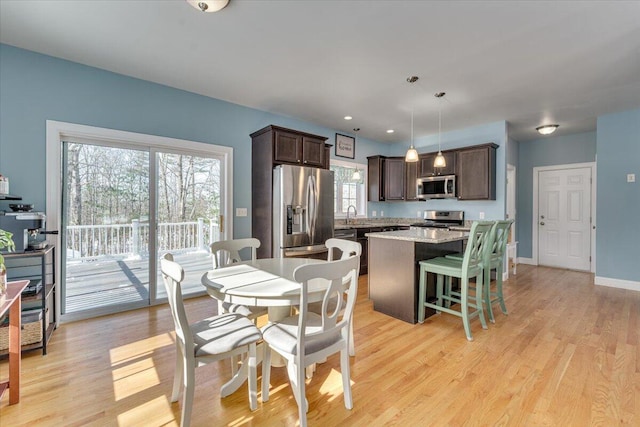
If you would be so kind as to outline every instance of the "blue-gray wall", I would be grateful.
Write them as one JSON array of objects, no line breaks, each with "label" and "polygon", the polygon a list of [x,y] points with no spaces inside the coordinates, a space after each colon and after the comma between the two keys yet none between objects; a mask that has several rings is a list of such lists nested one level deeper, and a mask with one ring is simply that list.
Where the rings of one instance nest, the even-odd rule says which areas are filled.
[{"label": "blue-gray wall", "polygon": [[[26,203],[35,203],[37,210],[45,209],[45,181],[56,177],[45,177],[45,143],[46,119],[216,144],[234,148],[234,207],[251,207],[250,174],[251,144],[249,134],[271,123],[328,137],[328,142],[333,145],[336,131],[293,118],[276,115],[211,98],[20,49],[0,43],[0,172],[10,178],[10,193],[21,195]],[[355,160],[366,164],[366,157],[387,151],[389,145],[358,138]],[[250,236],[250,210],[249,216],[234,218],[234,233],[236,237]],[[7,209],[6,202],[0,202],[0,209]]]},{"label": "blue-gray wall", "polygon": [[517,185],[517,229],[516,234],[518,241],[518,257],[532,258],[533,173],[534,167],[590,162],[594,162],[596,153],[596,132],[588,132],[555,137],[546,137],[518,144]]},{"label": "blue-gray wall", "polygon": [[[640,249],[640,109],[598,117],[597,123],[597,187],[596,276],[601,277],[640,282]],[[635,174],[636,182],[628,183],[626,178],[629,173]]]}]

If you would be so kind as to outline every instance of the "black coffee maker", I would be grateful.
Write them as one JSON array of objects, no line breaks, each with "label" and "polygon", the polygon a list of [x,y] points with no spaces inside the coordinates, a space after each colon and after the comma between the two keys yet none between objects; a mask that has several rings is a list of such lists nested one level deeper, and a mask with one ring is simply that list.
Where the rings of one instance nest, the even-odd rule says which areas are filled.
[{"label": "black coffee maker", "polygon": [[0,228],[13,234],[12,238],[15,244],[15,252],[19,253],[28,250],[42,249],[46,246],[46,242],[40,236],[45,229],[46,215],[41,212],[0,212]]}]

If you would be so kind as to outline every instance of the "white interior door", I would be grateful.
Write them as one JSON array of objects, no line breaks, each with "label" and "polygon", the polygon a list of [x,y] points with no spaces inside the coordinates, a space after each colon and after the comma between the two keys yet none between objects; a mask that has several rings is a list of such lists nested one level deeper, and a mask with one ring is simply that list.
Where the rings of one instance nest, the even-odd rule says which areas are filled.
[{"label": "white interior door", "polygon": [[591,168],[575,168],[543,171],[539,171],[538,180],[538,262],[540,265],[590,271],[591,238]]}]

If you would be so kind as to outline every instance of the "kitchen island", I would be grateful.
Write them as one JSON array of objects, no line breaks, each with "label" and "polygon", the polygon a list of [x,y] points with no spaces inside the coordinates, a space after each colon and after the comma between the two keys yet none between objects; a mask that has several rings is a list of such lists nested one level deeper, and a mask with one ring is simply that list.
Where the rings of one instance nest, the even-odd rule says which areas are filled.
[{"label": "kitchen island", "polygon": [[[418,288],[419,282],[419,261],[446,255],[463,251],[464,243],[468,237],[468,232],[426,228],[414,229],[407,230],[367,233],[369,266],[368,274],[369,292],[369,297],[373,302],[375,310],[404,321],[411,323],[417,323]],[[427,298],[435,298],[435,278],[429,273],[427,280]],[[427,309],[426,316],[434,314],[433,310]]]}]

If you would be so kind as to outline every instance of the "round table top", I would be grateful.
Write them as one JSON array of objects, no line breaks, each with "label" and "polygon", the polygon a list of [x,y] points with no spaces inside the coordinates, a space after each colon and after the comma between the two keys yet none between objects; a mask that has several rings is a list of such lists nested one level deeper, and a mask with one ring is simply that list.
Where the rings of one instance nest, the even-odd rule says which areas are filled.
[{"label": "round table top", "polygon": [[[293,280],[293,273],[298,266],[309,264],[322,263],[327,261],[305,258],[268,258],[238,263],[221,268],[209,271],[202,276],[202,283],[213,297],[230,303],[254,306],[285,306],[299,304],[301,285]],[[310,281],[308,291],[309,302],[321,301],[327,285],[325,281]]]}]

